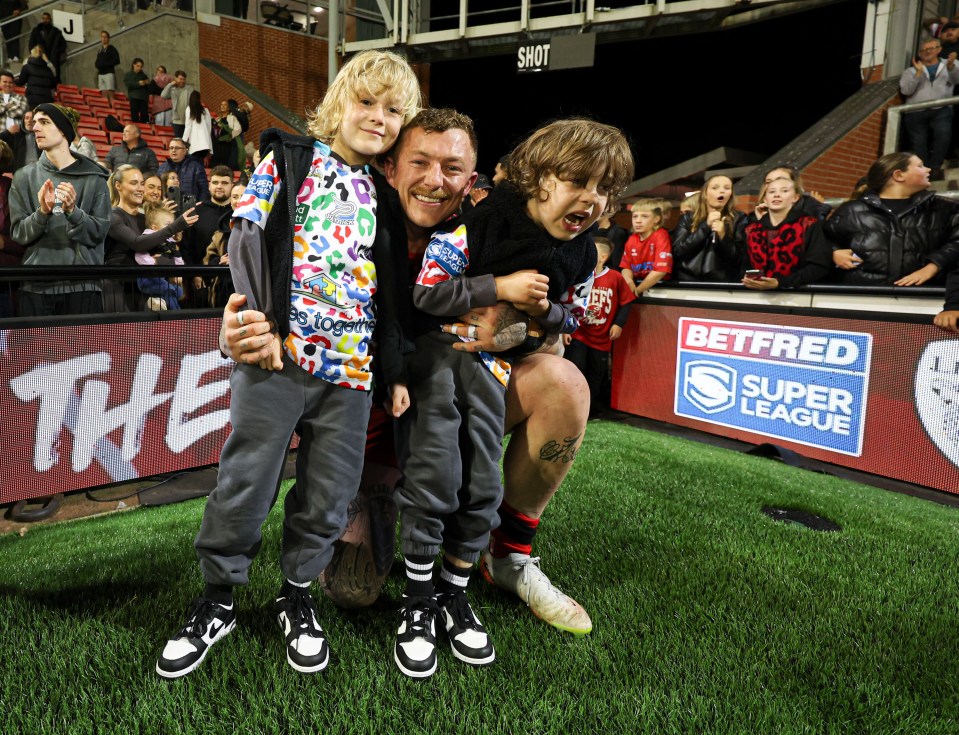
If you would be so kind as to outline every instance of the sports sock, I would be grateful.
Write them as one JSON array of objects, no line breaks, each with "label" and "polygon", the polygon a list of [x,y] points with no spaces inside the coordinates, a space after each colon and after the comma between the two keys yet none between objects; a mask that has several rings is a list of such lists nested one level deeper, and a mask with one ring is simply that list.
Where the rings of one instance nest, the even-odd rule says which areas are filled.
[{"label": "sports sock", "polygon": [[208,582],[203,593],[203,597],[209,599],[218,604],[228,608],[232,607],[233,603],[233,585],[228,585],[214,584]]},{"label": "sports sock", "polygon": [[279,597],[287,597],[297,589],[302,589],[310,587],[310,582],[304,583],[298,583],[288,579],[285,579],[280,591]]},{"label": "sports sock", "polygon": [[536,533],[540,520],[529,517],[512,508],[503,501],[498,511],[501,522],[499,527],[491,532],[490,552],[494,558],[504,558],[511,553],[530,555],[532,550],[532,541]]},{"label": "sports sock", "polygon": [[439,594],[455,592],[461,590],[465,590],[468,585],[473,566],[463,568],[455,566],[448,558],[444,556],[441,569],[439,581],[437,583],[436,587]]},{"label": "sports sock", "polygon": [[434,557],[427,555],[405,555],[405,565],[407,582],[405,596],[410,597],[432,597],[434,593],[433,580]]}]

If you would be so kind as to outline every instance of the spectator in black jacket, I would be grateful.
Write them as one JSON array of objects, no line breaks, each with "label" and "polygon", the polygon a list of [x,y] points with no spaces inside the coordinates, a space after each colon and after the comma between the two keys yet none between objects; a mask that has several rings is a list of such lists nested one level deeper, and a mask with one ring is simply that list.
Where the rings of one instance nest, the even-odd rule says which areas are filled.
[{"label": "spectator in black jacket", "polygon": [[41,21],[31,32],[29,39],[29,45],[31,49],[38,45],[42,46],[47,57],[54,66],[57,85],[62,82],[61,69],[67,53],[67,45],[61,31],[52,24],[52,16],[48,11],[41,14]]},{"label": "spectator in black jacket", "polygon": [[907,151],[884,155],[870,167],[859,197],[841,205],[825,224],[825,232],[834,245],[833,262],[843,271],[841,283],[845,285],[883,286],[918,286],[931,281],[942,271],[951,270],[959,261],[959,205],[937,196],[928,189],[930,171],[916,155]]},{"label": "spectator in black jacket", "polygon": [[31,54],[21,69],[20,73],[16,80],[17,84],[25,87],[25,94],[29,109],[34,109],[40,104],[54,102],[54,95],[57,85],[55,73],[48,61],[42,46],[38,45],[31,49]]},{"label": "spectator in black jacket", "polygon": [[104,163],[108,170],[114,171],[124,164],[134,165],[142,174],[145,178],[157,173],[159,165],[155,154],[141,138],[141,132],[138,126],[133,124],[127,124],[123,130],[121,144],[112,147],[105,157]]},{"label": "spectator in black jacket", "polygon": [[109,101],[112,107],[116,88],[115,68],[120,64],[119,52],[110,43],[110,34],[106,31],[101,31],[100,35],[101,41],[101,46],[97,53],[95,64],[98,74],[98,87],[104,97]]},{"label": "spectator in black jacket", "polygon": [[747,270],[742,282],[747,288],[755,290],[770,290],[803,286],[824,279],[832,268],[831,246],[822,232],[820,219],[803,211],[801,204],[802,199],[798,185],[791,178],[779,177],[764,186],[759,198],[764,212],[759,220],[747,224],[744,231],[744,253]]},{"label": "spectator in black jacket", "polygon": [[724,175],[715,175],[707,179],[700,191],[699,200],[695,210],[682,214],[674,232],[672,244],[673,264],[673,278],[682,281],[739,282],[743,272],[743,260],[739,244],[743,227],[747,224],[745,215],[734,208],[734,193],[732,181]]}]

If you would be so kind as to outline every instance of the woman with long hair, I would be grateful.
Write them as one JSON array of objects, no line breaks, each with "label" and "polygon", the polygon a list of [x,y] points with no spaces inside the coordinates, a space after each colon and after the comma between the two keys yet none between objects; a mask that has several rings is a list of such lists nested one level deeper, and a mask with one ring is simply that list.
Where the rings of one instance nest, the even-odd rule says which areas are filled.
[{"label": "woman with long hair", "polygon": [[959,205],[936,196],[929,188],[930,169],[912,152],[895,152],[881,157],[870,167],[863,184],[857,189],[855,198],[841,205],[825,224],[825,232],[834,245],[833,262],[842,272],[841,284],[850,285],[887,286],[918,286],[935,279],[941,271],[959,262]]},{"label": "woman with long hair", "polygon": [[824,279],[830,273],[832,248],[822,232],[820,219],[806,213],[801,205],[802,195],[798,184],[793,179],[783,176],[765,183],[759,197],[763,213],[759,219],[746,225],[744,232],[744,252],[747,270],[742,282],[748,289],[767,290],[798,287]]},{"label": "woman with long hair", "polygon": [[734,192],[732,180],[723,175],[715,175],[706,180],[699,193],[698,203],[692,212],[686,212],[681,216],[673,235],[672,251],[673,257],[673,276],[677,281],[738,282],[742,275],[742,257],[737,240],[745,223],[745,216],[734,207]]},{"label": "woman with long hair", "polygon": [[189,154],[202,163],[212,149],[212,121],[210,113],[202,104],[199,90],[194,90],[190,95],[187,105],[183,141],[189,146]]}]

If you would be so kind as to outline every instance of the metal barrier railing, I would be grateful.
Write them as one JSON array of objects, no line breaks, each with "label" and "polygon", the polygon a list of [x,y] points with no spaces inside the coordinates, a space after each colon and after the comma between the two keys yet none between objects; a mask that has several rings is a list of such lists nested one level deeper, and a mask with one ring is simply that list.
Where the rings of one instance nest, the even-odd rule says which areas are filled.
[{"label": "metal barrier railing", "polygon": [[899,141],[902,124],[902,115],[920,110],[959,105],[959,95],[942,99],[892,106],[887,109],[886,129],[883,148],[883,155],[899,150]]}]

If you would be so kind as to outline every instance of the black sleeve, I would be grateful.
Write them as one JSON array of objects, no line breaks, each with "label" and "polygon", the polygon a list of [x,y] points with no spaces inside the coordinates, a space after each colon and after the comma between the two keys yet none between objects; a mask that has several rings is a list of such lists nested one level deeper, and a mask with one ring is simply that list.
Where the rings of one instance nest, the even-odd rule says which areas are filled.
[{"label": "black sleeve", "polygon": [[822,223],[816,222],[806,232],[806,245],[798,266],[792,274],[779,278],[780,288],[793,288],[824,280],[829,273],[833,265],[832,256],[832,249],[822,230]]}]

